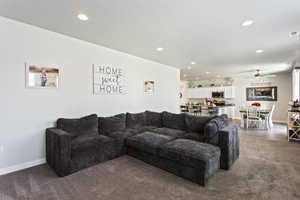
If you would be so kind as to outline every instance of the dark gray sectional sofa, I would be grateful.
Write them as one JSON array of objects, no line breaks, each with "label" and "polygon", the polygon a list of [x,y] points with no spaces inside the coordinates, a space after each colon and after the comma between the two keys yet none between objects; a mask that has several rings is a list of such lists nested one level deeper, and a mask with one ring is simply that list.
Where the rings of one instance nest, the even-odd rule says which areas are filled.
[{"label": "dark gray sectional sofa", "polygon": [[212,117],[196,116],[185,114],[175,114],[167,112],[160,113],[156,112],[147,111],[140,113],[132,113],[120,114],[110,117],[98,117],[94,114],[78,119],[57,119],[57,127],[46,129],[46,154],[47,162],[55,171],[60,176],[65,176],[87,167],[127,154],[155,166],[197,183],[201,185],[205,185],[207,181],[219,168],[228,170],[239,156],[239,139],[238,130],[236,126],[229,125],[228,119],[226,115]]}]

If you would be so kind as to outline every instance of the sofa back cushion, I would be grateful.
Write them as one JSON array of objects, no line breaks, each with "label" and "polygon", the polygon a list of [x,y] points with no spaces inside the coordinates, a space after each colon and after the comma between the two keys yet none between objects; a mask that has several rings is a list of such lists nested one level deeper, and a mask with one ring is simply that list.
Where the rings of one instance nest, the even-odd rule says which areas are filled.
[{"label": "sofa back cushion", "polygon": [[209,142],[209,143],[214,145],[218,145],[219,140],[218,131],[218,127],[216,123],[216,121],[212,120],[206,124],[204,128],[204,142]]},{"label": "sofa back cushion", "polygon": [[137,128],[141,127],[146,126],[146,121],[145,112],[140,112],[142,113],[127,113],[126,116],[126,128]]},{"label": "sofa back cushion", "polygon": [[92,114],[78,119],[71,119],[61,118],[57,120],[57,128],[61,129],[69,133],[74,137],[76,137],[82,135],[92,135],[90,136],[97,135],[98,133],[98,119],[96,114]]},{"label": "sofa back cushion", "polygon": [[192,132],[196,132],[202,134],[204,134],[204,128],[207,123],[212,119],[212,117],[206,116],[200,116],[186,115],[185,118],[185,120],[187,131]]},{"label": "sofa back cushion", "polygon": [[163,126],[169,128],[175,129],[186,130],[185,119],[185,114],[176,114],[167,112],[163,112],[162,114],[162,118]]},{"label": "sofa back cushion", "polygon": [[208,140],[211,144],[218,145],[219,140],[218,131],[228,126],[229,124],[229,120],[227,116],[228,115],[221,115],[216,117],[215,117],[212,119],[205,125],[204,130],[204,136],[206,143]]},{"label": "sofa back cushion", "polygon": [[108,117],[99,117],[99,133],[105,135],[107,135],[112,132],[123,130],[126,128],[126,116],[123,112],[123,114],[119,114],[114,116]]},{"label": "sofa back cushion", "polygon": [[220,130],[229,125],[229,120],[226,114],[225,114],[218,116],[212,119],[211,122],[213,122],[217,125],[218,129],[219,130]]},{"label": "sofa back cushion", "polygon": [[162,114],[157,112],[147,111],[145,113],[146,121],[146,125],[149,126],[162,127]]}]

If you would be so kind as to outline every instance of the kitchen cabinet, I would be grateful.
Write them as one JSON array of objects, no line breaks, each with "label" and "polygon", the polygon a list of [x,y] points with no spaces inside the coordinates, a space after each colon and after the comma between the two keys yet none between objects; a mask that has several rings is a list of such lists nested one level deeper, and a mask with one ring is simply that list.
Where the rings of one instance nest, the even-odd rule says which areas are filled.
[{"label": "kitchen cabinet", "polygon": [[225,87],[224,96],[224,98],[235,98],[235,87],[233,86],[229,87]]},{"label": "kitchen cabinet", "polygon": [[218,115],[225,114],[229,117],[228,118],[234,119],[235,117],[235,107],[233,106],[223,106],[225,107],[221,106],[223,107],[218,107]]},{"label": "kitchen cabinet", "polygon": [[211,98],[211,93],[210,88],[189,88],[188,91],[188,98]]},{"label": "kitchen cabinet", "polygon": [[235,98],[235,87],[233,86],[224,86],[222,87],[212,87],[194,88],[188,88],[188,98],[211,98],[212,96],[212,92],[224,92],[224,98],[230,99],[231,98]]}]

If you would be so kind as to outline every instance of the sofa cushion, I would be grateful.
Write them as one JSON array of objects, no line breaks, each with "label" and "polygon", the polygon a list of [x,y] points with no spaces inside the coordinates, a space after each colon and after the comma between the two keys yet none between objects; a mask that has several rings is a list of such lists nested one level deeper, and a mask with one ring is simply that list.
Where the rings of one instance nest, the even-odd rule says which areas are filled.
[{"label": "sofa cushion", "polygon": [[186,115],[185,118],[185,120],[187,131],[193,132],[197,132],[202,134],[203,136],[204,132],[204,128],[207,122],[208,123],[212,118],[213,117],[206,116],[202,116]]},{"label": "sofa cushion", "polygon": [[125,130],[110,132],[109,131],[108,136],[115,139],[119,141],[124,141],[126,138],[139,134],[135,131],[130,130],[132,129],[123,129]]},{"label": "sofa cushion", "polygon": [[164,144],[160,149],[159,154],[162,158],[166,158],[170,160],[175,161],[183,165],[205,170],[205,177],[212,175],[215,171],[219,169],[220,163],[220,150],[218,147],[208,144],[185,139],[177,139]]},{"label": "sofa cushion", "polygon": [[157,152],[160,146],[176,138],[173,137],[164,135],[162,135],[150,132],[144,132],[144,133],[133,136],[126,139],[126,143],[128,147],[129,146],[139,150],[144,151],[148,153],[157,154]]},{"label": "sofa cushion", "polygon": [[163,126],[167,128],[177,129],[182,130],[186,130],[185,119],[185,114],[176,114],[167,112],[163,112],[162,114],[162,118]]},{"label": "sofa cushion", "polygon": [[114,116],[108,117],[99,117],[99,130],[100,134],[108,135],[108,133],[122,130],[126,128],[126,115],[124,114],[119,114]]},{"label": "sofa cushion", "polygon": [[82,135],[84,136],[79,136],[75,138],[75,139],[71,141],[71,149],[73,150],[77,150],[81,149],[84,150],[89,147],[95,147],[95,148],[102,145],[104,143],[112,141],[113,139],[109,137],[102,135],[91,136],[89,135]]},{"label": "sofa cushion", "polygon": [[92,114],[78,119],[71,119],[61,118],[57,120],[57,128],[61,129],[69,133],[74,137],[76,137],[82,135],[98,135],[98,121],[97,116],[96,114]]},{"label": "sofa cushion", "polygon": [[151,126],[141,126],[143,127],[131,128],[127,128],[124,130],[128,130],[134,132],[138,134],[138,133],[142,133],[148,131],[153,132],[156,128],[157,130],[157,127]]},{"label": "sofa cushion", "polygon": [[162,127],[162,114],[157,112],[147,111],[145,113],[146,120],[146,124],[147,126]]},{"label": "sofa cushion", "polygon": [[102,135],[93,136],[89,136],[83,135],[84,136],[79,136],[71,142],[71,154],[70,169],[73,173],[74,172],[78,170],[113,158],[116,156],[115,147],[114,149],[115,142],[112,138]]},{"label": "sofa cushion", "polygon": [[151,130],[156,133],[168,136],[177,137],[175,138],[180,138],[184,137],[184,136],[186,132],[181,130],[168,128],[158,128]]},{"label": "sofa cushion", "polygon": [[211,122],[215,122],[219,130],[223,129],[224,128],[229,125],[229,120],[226,114],[224,114],[219,116],[218,116],[212,119]]},{"label": "sofa cushion", "polygon": [[145,113],[143,112],[139,113],[127,113],[126,116],[126,128],[137,128],[141,127],[146,126],[146,122]]},{"label": "sofa cushion", "polygon": [[212,141],[210,142],[216,145],[218,145],[218,126],[215,120],[211,120],[210,122],[205,125],[204,130],[204,140],[205,142],[210,141]]},{"label": "sofa cushion", "polygon": [[197,133],[193,132],[189,132],[185,134],[183,138],[186,139],[188,139],[200,142],[204,142],[204,134],[200,134],[196,132]]}]

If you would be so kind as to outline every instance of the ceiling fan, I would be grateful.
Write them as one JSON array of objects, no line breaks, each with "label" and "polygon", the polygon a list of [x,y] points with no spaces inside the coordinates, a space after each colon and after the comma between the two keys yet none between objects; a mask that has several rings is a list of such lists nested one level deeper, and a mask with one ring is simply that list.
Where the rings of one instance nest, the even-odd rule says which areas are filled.
[{"label": "ceiling fan", "polygon": [[262,74],[261,71],[262,70],[256,69],[256,71],[254,75],[255,78],[272,78],[277,76],[274,74]]},{"label": "ceiling fan", "polygon": [[260,69],[256,69],[254,70],[250,70],[239,73],[238,75],[243,76],[252,77],[254,76],[256,78],[272,78],[277,76],[274,74],[272,74],[262,73]]}]

